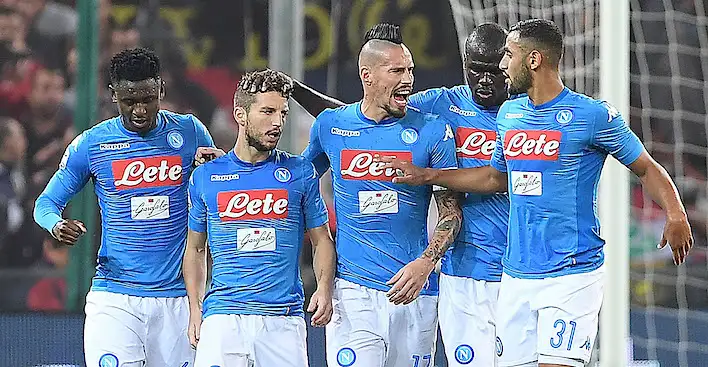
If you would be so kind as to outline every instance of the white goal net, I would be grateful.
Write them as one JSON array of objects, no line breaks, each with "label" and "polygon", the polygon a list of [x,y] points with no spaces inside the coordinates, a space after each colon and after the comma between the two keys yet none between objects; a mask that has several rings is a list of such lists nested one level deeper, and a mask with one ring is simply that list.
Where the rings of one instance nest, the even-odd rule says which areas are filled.
[{"label": "white goal net", "polygon": [[[677,268],[671,263],[670,252],[656,250],[656,244],[660,241],[664,222],[662,211],[643,192],[637,180],[633,178],[631,192],[631,234],[630,243],[631,291],[630,332],[632,339],[629,359],[637,360],[626,365],[674,367],[708,366],[708,254],[706,250],[708,227],[708,129],[706,83],[708,71],[708,21],[705,0],[630,0],[630,124],[652,154],[675,179],[687,208],[694,232],[695,244],[687,264]],[[564,31],[566,52],[561,66],[565,84],[574,90],[597,97],[599,93],[599,0],[450,0],[461,49],[465,38],[475,26],[484,22],[496,22],[507,28],[521,20],[532,18],[552,19]]]}]

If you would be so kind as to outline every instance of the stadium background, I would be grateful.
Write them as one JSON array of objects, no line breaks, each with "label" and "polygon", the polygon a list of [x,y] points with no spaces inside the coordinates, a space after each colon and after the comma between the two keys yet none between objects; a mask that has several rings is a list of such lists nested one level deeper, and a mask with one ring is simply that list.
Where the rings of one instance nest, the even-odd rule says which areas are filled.
[{"label": "stadium background", "polygon": [[[220,148],[227,150],[234,144],[236,126],[229,113],[233,90],[242,72],[268,66],[268,0],[101,0],[78,2],[71,0],[0,0],[0,116],[11,116],[22,124],[28,144],[25,155],[0,166],[0,199],[0,366],[82,365],[82,303],[95,262],[98,231],[72,250],[59,247],[30,220],[33,202],[57,166],[65,146],[81,129],[116,113],[105,86],[106,67],[111,55],[119,50],[140,45],[154,48],[162,57],[168,93],[162,108],[194,113],[206,123]],[[708,227],[707,132],[705,82],[708,71],[708,22],[704,0],[631,0],[631,127],[675,178],[688,209],[697,244],[686,265],[676,270],[667,252],[656,251],[663,224],[662,213],[633,181],[631,192],[631,330],[633,359],[659,361],[662,367],[708,366],[708,267],[706,247]],[[362,97],[356,67],[356,56],[364,31],[375,22],[388,21],[402,24],[404,39],[415,57],[415,90],[462,83],[457,27],[449,1],[409,0],[305,0],[304,82],[349,103]],[[591,41],[597,38],[596,15],[590,10],[597,0],[480,1],[476,3],[493,8],[496,4],[545,10],[555,18],[560,15],[568,47],[564,66],[583,70],[568,84],[591,95],[597,92],[597,51]],[[290,136],[280,147],[298,153],[306,146],[311,118],[302,115],[289,121]],[[311,367],[324,366],[323,330],[309,330]],[[85,194],[68,209],[76,217],[98,223],[91,195]],[[308,295],[312,290],[311,258],[306,244],[302,259],[303,277]],[[95,23],[97,32],[78,31],[79,18]],[[97,42],[98,52],[82,59],[77,49],[88,49]],[[94,4],[97,17],[88,17],[78,6]],[[585,10],[580,20],[566,14],[579,6]],[[322,184],[326,199],[331,205],[330,184],[325,178]],[[10,145],[0,137],[0,154]],[[91,69],[78,67],[88,62],[99,66]],[[435,366],[445,365],[439,354]],[[518,18],[529,18],[529,13],[520,12]]]}]

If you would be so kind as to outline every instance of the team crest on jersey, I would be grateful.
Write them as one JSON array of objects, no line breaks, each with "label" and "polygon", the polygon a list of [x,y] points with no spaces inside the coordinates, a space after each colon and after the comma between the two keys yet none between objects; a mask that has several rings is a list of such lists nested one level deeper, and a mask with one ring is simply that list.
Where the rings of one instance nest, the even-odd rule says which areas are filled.
[{"label": "team crest on jersey", "polygon": [[282,183],[286,183],[290,180],[292,176],[289,170],[285,168],[282,167],[278,168],[274,171],[274,176],[276,180]]},{"label": "team crest on jersey", "polygon": [[419,136],[417,131],[415,129],[411,128],[405,128],[401,133],[401,138],[404,143],[409,144],[409,145],[414,143],[418,140]]},{"label": "team crest on jersey", "polygon": [[350,348],[346,347],[339,350],[337,354],[337,362],[340,366],[344,367],[348,367],[353,365],[356,360],[356,356],[355,352]]},{"label": "team crest on jersey", "polygon": [[99,367],[118,367],[119,363],[118,359],[114,354],[110,353],[107,353],[102,355],[99,359],[98,364]]},{"label": "team crest on jersey", "polygon": [[455,350],[454,355],[457,362],[461,364],[467,364],[471,363],[474,358],[474,351],[469,345],[465,344],[460,344]]},{"label": "team crest on jersey", "polygon": [[503,353],[503,345],[501,340],[500,337],[496,336],[495,347],[497,356],[501,356]]},{"label": "team crest on jersey", "polygon": [[184,138],[180,132],[176,131],[170,131],[167,136],[167,141],[170,146],[174,149],[180,149],[184,144]]},{"label": "team crest on jersey", "polygon": [[565,109],[563,110],[558,111],[555,117],[556,121],[560,124],[563,125],[567,124],[571,122],[573,118],[573,114],[571,110]]}]

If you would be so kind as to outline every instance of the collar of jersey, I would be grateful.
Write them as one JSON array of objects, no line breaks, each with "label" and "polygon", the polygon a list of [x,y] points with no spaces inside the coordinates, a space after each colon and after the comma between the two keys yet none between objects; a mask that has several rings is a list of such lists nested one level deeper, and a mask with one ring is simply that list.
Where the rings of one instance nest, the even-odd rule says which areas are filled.
[{"label": "collar of jersey", "polygon": [[118,115],[118,124],[121,131],[127,135],[134,136],[150,137],[162,130],[165,124],[165,118],[163,115],[162,111],[159,111],[156,118],[157,122],[155,128],[151,130],[145,135],[140,135],[139,133],[131,131],[125,128],[122,122],[122,116]]},{"label": "collar of jersey", "polygon": [[235,163],[242,166],[249,167],[258,167],[273,161],[275,157],[276,151],[277,150],[273,149],[268,157],[264,160],[256,163],[252,163],[241,160],[235,153],[233,149],[229,153],[229,158]]},{"label": "collar of jersey", "polygon": [[384,119],[379,122],[376,122],[376,121],[365,116],[361,110],[361,102],[357,102],[355,108],[356,106],[356,112],[359,119],[365,122],[376,125],[380,125],[392,123],[398,122],[399,118],[393,117],[389,117]]},{"label": "collar of jersey", "polygon": [[570,91],[567,87],[564,87],[562,91],[555,97],[551,100],[545,103],[538,105],[534,105],[531,101],[529,97],[527,100],[527,104],[529,108],[538,110],[539,109],[544,109],[550,107],[554,105],[566,96]]}]

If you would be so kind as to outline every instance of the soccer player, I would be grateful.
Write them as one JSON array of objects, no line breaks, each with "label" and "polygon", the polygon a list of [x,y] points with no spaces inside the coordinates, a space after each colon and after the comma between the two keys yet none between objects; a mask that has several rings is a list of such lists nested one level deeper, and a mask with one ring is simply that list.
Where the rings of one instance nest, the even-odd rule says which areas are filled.
[{"label": "soccer player", "polygon": [[[331,300],[335,266],[335,251],[327,223],[327,210],[319,192],[319,180],[310,161],[276,149],[288,111],[288,100],[292,87],[292,79],[280,72],[265,70],[244,75],[234,97],[234,117],[239,125],[238,137],[233,151],[195,169],[189,184],[190,209],[187,248],[184,257],[184,274],[190,305],[190,342],[197,348],[196,367],[225,366],[231,367],[264,366],[307,366],[306,328],[303,316],[303,288],[299,272],[298,261],[305,231],[309,231],[313,246],[317,289],[312,296],[308,311],[313,312],[312,326],[323,326],[329,322],[332,312]],[[204,299],[207,233],[213,264],[212,284]],[[243,88],[253,77],[269,77],[265,88],[253,94]]]},{"label": "soccer player", "polygon": [[463,192],[489,193],[506,190],[510,193],[509,243],[503,259],[503,271],[497,313],[497,331],[499,338],[500,366],[582,367],[588,362],[597,334],[599,313],[603,294],[603,246],[595,204],[600,173],[607,155],[611,154],[635,173],[652,197],[664,208],[667,219],[660,247],[670,244],[676,265],[683,263],[693,241],[685,210],[674,185],[664,168],[654,161],[614,107],[605,102],[596,100],[565,88],[559,74],[559,62],[563,53],[563,35],[552,21],[533,19],[518,23],[509,31],[500,68],[508,75],[510,94],[529,94],[503,103],[497,117],[498,140],[490,166],[449,171],[423,169],[398,159],[382,158],[388,169],[402,170],[394,182],[412,184],[436,184]]},{"label": "soccer player", "polygon": [[[506,247],[507,227],[509,215],[509,199],[506,193],[468,194],[458,199],[462,204],[463,218],[461,230],[455,241],[442,259],[438,313],[440,328],[449,366],[494,366],[496,362],[495,341],[495,318],[499,284],[502,274],[501,260]],[[499,67],[507,33],[501,26],[493,23],[484,23],[475,28],[465,40],[464,73],[467,84],[449,88],[435,88],[411,95],[408,104],[422,112],[438,114],[448,120],[455,132],[458,166],[462,168],[485,166],[489,164],[496,143],[496,118],[499,107],[507,98],[506,77]],[[315,116],[324,109],[345,104],[335,99],[321,94],[296,81],[293,98]]]},{"label": "soccer player", "polygon": [[427,234],[427,215],[433,188],[392,184],[395,171],[382,169],[382,165],[372,163],[376,154],[396,155],[422,165],[442,169],[456,168],[454,137],[450,125],[438,116],[422,113],[408,106],[408,98],[413,86],[413,61],[409,49],[402,43],[399,27],[388,24],[378,24],[371,29],[359,55],[359,71],[364,91],[363,101],[320,113],[312,126],[309,145],[303,155],[313,161],[320,176],[332,168],[334,196],[337,222],[337,273],[333,298],[334,312],[332,322],[326,326],[328,366],[397,366],[430,364],[433,356],[437,329],[437,305],[438,281],[433,268],[460,230],[461,214],[455,195],[443,190],[434,192],[440,215],[437,226],[429,242]]},{"label": "soccer player", "polygon": [[213,146],[213,141],[203,124],[192,115],[181,115],[160,109],[160,102],[166,90],[160,75],[160,59],[151,51],[139,48],[122,51],[112,58],[110,66],[110,87],[120,115],[106,120],[77,136],[67,148],[59,168],[35,203],[34,215],[36,222],[65,244],[74,244],[87,230],[79,220],[61,218],[61,214],[67,204],[91,179],[94,183],[102,218],[102,235],[95,277],[86,299],[84,341],[86,364],[90,366],[180,366],[193,364],[194,354],[187,337],[189,310],[181,268],[187,231],[187,183],[196,149],[200,146]]}]

